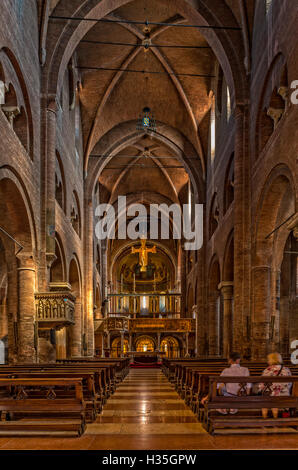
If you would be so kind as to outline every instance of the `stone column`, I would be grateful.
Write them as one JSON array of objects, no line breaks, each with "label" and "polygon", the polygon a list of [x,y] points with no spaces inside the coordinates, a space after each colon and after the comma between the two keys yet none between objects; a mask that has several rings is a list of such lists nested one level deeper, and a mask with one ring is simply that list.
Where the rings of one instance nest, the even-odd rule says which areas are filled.
[{"label": "stone column", "polygon": [[124,357],[124,331],[121,331],[120,335],[121,333],[121,357]]},{"label": "stone column", "polygon": [[105,358],[105,353],[104,348],[105,344],[103,343],[105,343],[104,338],[105,340],[104,335],[104,333],[102,333],[101,338],[101,357],[104,358]]},{"label": "stone column", "polygon": [[94,356],[94,328],[93,305],[93,237],[94,233],[93,214],[93,208],[92,201],[88,201],[87,205],[86,216],[86,259],[85,284],[86,306],[86,312],[84,326],[84,330],[86,334],[87,346],[87,356]]},{"label": "stone column", "polygon": [[219,293],[220,292],[216,291],[209,294],[208,299],[208,312],[209,332],[208,330],[209,338],[209,350],[208,352],[210,356],[218,356],[219,350],[219,340],[218,317],[218,301]]},{"label": "stone column", "polygon": [[82,307],[81,300],[77,299],[75,302],[74,312],[74,316],[75,324],[71,326],[71,357],[75,358],[76,357],[81,357],[82,355],[82,324],[81,326],[82,320]]},{"label": "stone column", "polygon": [[157,349],[155,350],[160,351],[160,347],[161,333],[157,333]]},{"label": "stone column", "polygon": [[20,253],[17,255],[18,261],[18,298],[19,302],[18,321],[18,362],[25,363],[29,363],[36,362],[35,335],[35,329],[34,325],[35,319],[35,301],[34,297],[35,287],[35,265],[33,257],[30,253]]},{"label": "stone column", "polygon": [[195,356],[198,357],[199,353],[199,312],[197,304],[192,307],[192,313],[195,319],[195,326],[196,330],[195,331]]},{"label": "stone column", "polygon": [[129,337],[129,351],[132,352],[132,336],[130,332]]},{"label": "stone column", "polygon": [[190,357],[189,352],[189,333],[188,331],[185,335],[185,341],[186,347],[185,358],[186,358]]},{"label": "stone column", "polygon": [[181,286],[181,316],[182,318],[187,316],[186,307],[186,294],[187,296],[186,289],[186,259],[185,252],[181,247],[180,252],[180,260],[181,266],[180,270]]},{"label": "stone column", "polygon": [[237,105],[235,111],[235,146],[234,169],[235,180],[234,185],[234,292],[233,346],[233,349],[241,353],[246,346],[244,333],[245,329],[245,319],[250,316],[251,308],[251,275],[250,271],[251,267],[251,203],[250,180],[250,161],[248,139],[248,126],[249,118],[247,105]]},{"label": "stone column", "polygon": [[232,348],[233,319],[233,282],[225,281],[219,284],[218,288],[221,292],[223,300],[223,357],[228,358]]},{"label": "stone column", "polygon": [[18,281],[17,260],[15,255],[9,257],[9,262],[8,266],[7,279],[8,284],[7,299],[8,326],[8,360],[9,364],[17,362],[17,342],[18,338],[17,327],[18,305]]},{"label": "stone column", "polygon": [[56,101],[54,99],[48,103],[47,110],[47,136],[46,140],[47,144],[46,163],[46,255],[50,260],[55,254],[55,182],[56,160]]},{"label": "stone column", "polygon": [[258,267],[254,267],[252,271],[253,293],[253,323],[252,327],[253,333],[253,346],[252,355],[253,359],[261,359],[265,360],[268,351],[270,331],[271,305],[270,283],[271,277],[271,271],[269,266],[260,266]]}]

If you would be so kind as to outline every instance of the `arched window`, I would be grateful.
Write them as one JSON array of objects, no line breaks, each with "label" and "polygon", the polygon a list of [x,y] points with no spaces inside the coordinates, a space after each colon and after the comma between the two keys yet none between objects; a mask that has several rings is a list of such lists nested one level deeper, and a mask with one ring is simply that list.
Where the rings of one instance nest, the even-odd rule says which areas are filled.
[{"label": "arched window", "polygon": [[287,67],[285,63],[285,60],[282,54],[278,54],[275,58],[267,74],[264,84],[259,106],[256,131],[256,159],[258,157],[266,145],[281,119],[285,111],[288,97],[288,80]]},{"label": "arched window", "polygon": [[269,11],[272,3],[272,0],[265,0],[266,15],[267,14],[268,14]]},{"label": "arched window", "polygon": [[217,194],[216,193],[213,197],[213,198],[210,210],[209,223],[209,237],[210,239],[218,227],[219,221],[219,207],[218,203]]},{"label": "arched window", "polygon": [[226,90],[226,109],[227,117],[227,121],[229,121],[231,114],[231,100],[229,88],[227,85]]},{"label": "arched window", "polygon": [[78,195],[77,194],[75,190],[73,193],[72,201],[71,216],[70,214],[71,219],[71,223],[74,229],[79,236],[80,238],[81,234],[81,219],[79,203]]},{"label": "arched window", "polygon": [[64,173],[61,158],[58,152],[56,152],[56,158],[55,179],[55,196],[56,200],[64,212],[65,212],[66,204],[66,199],[65,182]]},{"label": "arched window", "polygon": [[229,165],[228,165],[226,173],[224,189],[224,213],[227,213],[226,212],[234,200],[234,153],[233,153],[230,159]]},{"label": "arched window", "polygon": [[13,130],[24,148],[29,155],[32,160],[33,158],[33,123],[29,97],[24,78],[21,71],[20,66],[16,58],[8,48],[4,48],[0,50],[0,102],[2,111],[6,116]]},{"label": "arched window", "polygon": [[216,146],[216,123],[215,104],[215,98],[213,95],[212,102],[210,118],[210,155],[211,161],[213,161],[215,156]]}]

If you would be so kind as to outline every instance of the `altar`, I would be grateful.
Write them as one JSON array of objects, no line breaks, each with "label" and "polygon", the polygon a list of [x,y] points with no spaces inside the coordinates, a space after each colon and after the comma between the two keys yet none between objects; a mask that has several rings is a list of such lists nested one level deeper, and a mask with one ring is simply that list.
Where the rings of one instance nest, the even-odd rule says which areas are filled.
[{"label": "altar", "polygon": [[128,354],[131,358],[131,362],[135,363],[136,364],[145,364],[143,365],[157,364],[159,361],[159,357],[163,354],[155,351],[149,352],[137,351],[133,351],[128,353]]}]

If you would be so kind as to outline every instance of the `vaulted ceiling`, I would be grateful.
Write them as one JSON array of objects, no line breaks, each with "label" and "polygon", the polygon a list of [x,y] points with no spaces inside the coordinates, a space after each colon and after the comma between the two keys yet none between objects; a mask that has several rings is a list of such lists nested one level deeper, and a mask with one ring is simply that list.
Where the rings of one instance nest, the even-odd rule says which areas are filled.
[{"label": "vaulted ceiling", "polygon": [[[194,21],[189,21],[181,8],[182,2],[171,0],[134,0],[125,2],[114,2],[123,5],[113,10],[99,22],[89,23],[75,50],[75,62],[82,80],[79,94],[81,109],[84,153],[87,162],[91,155],[91,167],[84,166],[87,171],[96,167],[96,160],[100,161],[99,170],[96,177],[100,184],[105,202],[114,203],[118,195],[139,195],[140,201],[146,193],[146,203],[150,202],[149,193],[155,200],[185,203],[185,188],[191,173],[185,161],[191,148],[191,166],[204,178],[204,168],[208,151],[208,142],[212,80],[215,73],[217,60],[211,46],[213,32],[189,27]],[[240,27],[241,23],[240,2],[233,0],[210,2],[200,1],[197,9],[214,16],[218,12],[211,10],[215,3],[222,6],[222,12],[218,13],[218,18],[228,26]],[[144,107],[149,107],[155,115],[157,134],[145,134],[136,130],[137,120]],[[61,15],[82,16],[80,8],[88,7],[87,2],[75,0],[77,10],[67,11],[68,3],[63,0],[51,0],[52,14]],[[147,50],[141,43],[150,37],[151,45]],[[193,6],[191,1],[185,2],[185,11],[189,12]],[[93,11],[97,8],[96,2],[91,0]],[[125,126],[132,128],[127,134],[123,131]],[[178,157],[175,146],[179,149],[182,159]],[[248,1],[248,9],[252,7],[254,1]],[[243,46],[234,40],[235,48]],[[144,25],[145,20],[155,24]]]}]

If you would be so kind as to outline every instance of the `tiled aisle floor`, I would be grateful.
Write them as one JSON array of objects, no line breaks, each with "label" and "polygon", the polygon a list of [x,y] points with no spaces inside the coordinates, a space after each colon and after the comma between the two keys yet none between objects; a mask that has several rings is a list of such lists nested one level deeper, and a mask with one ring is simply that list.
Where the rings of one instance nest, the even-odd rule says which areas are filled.
[{"label": "tiled aisle floor", "polygon": [[0,449],[60,449],[87,450],[146,449],[150,450],[167,449],[298,449],[298,435],[276,435],[210,436],[202,427],[194,415],[185,405],[173,388],[159,369],[133,369],[126,378],[118,387],[114,395],[110,398],[105,406],[102,414],[98,417],[96,422],[88,425],[85,434],[80,438],[0,438]]}]

